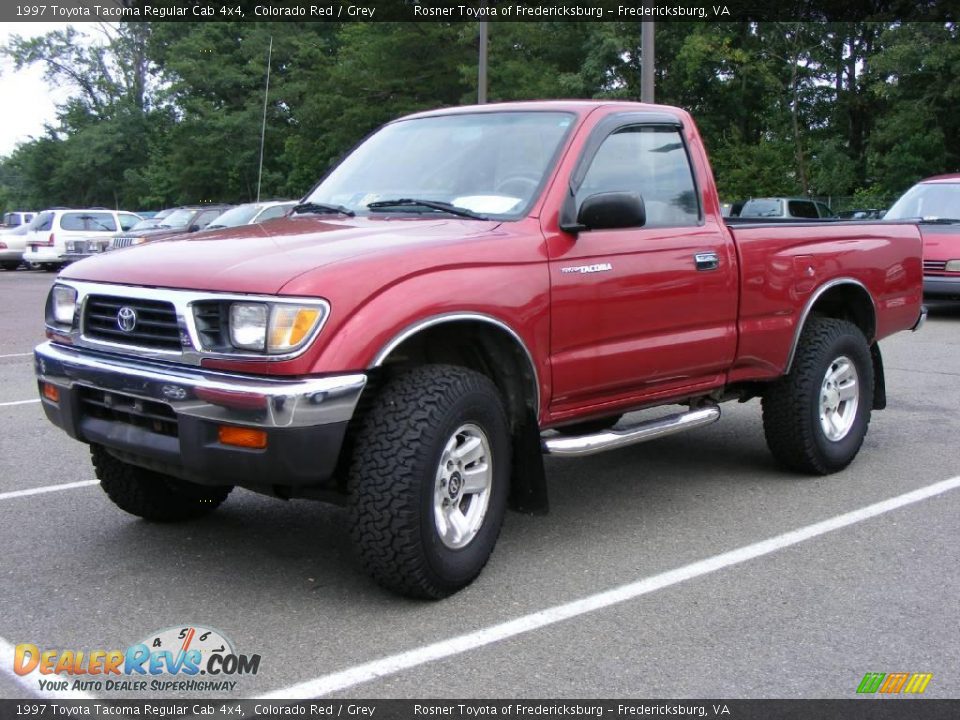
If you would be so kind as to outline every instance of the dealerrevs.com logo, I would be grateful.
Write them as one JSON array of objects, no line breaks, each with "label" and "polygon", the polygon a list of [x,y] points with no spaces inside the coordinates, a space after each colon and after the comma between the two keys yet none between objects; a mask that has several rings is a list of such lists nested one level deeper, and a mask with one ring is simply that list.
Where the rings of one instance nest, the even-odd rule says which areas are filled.
[{"label": "dealerrevs.com logo", "polygon": [[36,644],[24,643],[15,646],[13,670],[19,676],[37,675],[38,689],[48,691],[112,691],[116,692],[233,691],[238,682],[233,677],[258,674],[261,658],[259,654],[238,654],[229,640],[218,631],[200,626],[185,626],[166,629],[150,635],[125,650],[80,650],[40,649]]}]

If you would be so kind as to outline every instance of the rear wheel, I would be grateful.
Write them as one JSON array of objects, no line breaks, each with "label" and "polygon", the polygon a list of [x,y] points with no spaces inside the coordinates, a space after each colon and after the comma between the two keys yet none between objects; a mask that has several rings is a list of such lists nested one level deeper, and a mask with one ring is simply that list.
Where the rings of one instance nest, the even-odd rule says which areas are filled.
[{"label": "rear wheel", "polygon": [[762,400],[764,431],[769,448],[779,463],[791,470],[815,474],[826,474],[843,469],[854,459],[863,443],[871,417],[874,384],[873,367],[866,339],[858,327],[847,321],[828,318],[812,318],[802,333],[791,372],[768,388]]},{"label": "rear wheel", "polygon": [[14,271],[19,268],[20,262],[18,261],[3,261],[0,265],[4,270],[10,271]]},{"label": "rear wheel", "polygon": [[495,545],[503,519],[508,493],[511,448],[507,420],[498,390],[487,377],[464,368],[432,364],[411,371],[388,383],[366,414],[356,439],[349,479],[354,541],[366,569],[383,587],[408,596],[437,599],[447,596],[468,585],[481,572]]},{"label": "rear wheel", "polygon": [[101,446],[91,446],[91,454],[95,471],[103,489],[114,504],[129,513],[148,520],[160,522],[172,522],[201,517],[214,511],[226,499],[233,486],[210,486],[200,485],[125,463],[115,458]]}]

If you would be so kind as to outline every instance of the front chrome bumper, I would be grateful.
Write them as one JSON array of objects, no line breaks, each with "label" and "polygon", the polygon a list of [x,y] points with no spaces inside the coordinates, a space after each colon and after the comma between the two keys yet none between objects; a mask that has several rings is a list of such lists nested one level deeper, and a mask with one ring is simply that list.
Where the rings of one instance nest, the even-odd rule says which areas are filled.
[{"label": "front chrome bumper", "polygon": [[362,374],[296,379],[280,379],[230,374],[200,369],[173,367],[70,348],[46,342],[35,348],[35,368],[38,379],[66,390],[78,385],[168,404],[179,415],[220,422],[265,428],[316,426],[349,420],[366,382],[366,376]]},{"label": "front chrome bumper", "polygon": [[[35,370],[40,385],[54,385],[57,392],[41,387],[42,406],[49,420],[77,440],[106,448],[122,461],[199,483],[215,485],[239,485],[290,497],[293,486],[319,486],[334,476],[346,430],[368,378],[363,374],[289,379],[239,375],[110,355],[46,342],[35,349]],[[221,443],[219,432],[224,425],[257,428],[266,434],[263,448],[238,447]]]}]

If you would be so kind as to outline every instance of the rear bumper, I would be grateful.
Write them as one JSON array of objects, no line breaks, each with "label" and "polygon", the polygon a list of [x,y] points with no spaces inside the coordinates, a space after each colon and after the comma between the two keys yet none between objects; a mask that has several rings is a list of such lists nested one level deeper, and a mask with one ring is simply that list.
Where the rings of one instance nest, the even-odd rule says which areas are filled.
[{"label": "rear bumper", "polygon": [[[347,427],[366,382],[365,374],[287,379],[237,375],[118,357],[46,343],[35,349],[35,369],[39,383],[50,383],[60,392],[56,402],[41,394],[43,408],[49,420],[80,441],[104,446],[126,461],[200,483],[241,485],[263,490],[278,486],[320,486],[333,475]],[[266,433],[266,447],[259,449],[243,448],[220,443],[219,428],[224,425],[259,429]]]},{"label": "rear bumper", "polygon": [[63,253],[59,250],[53,247],[41,246],[35,248],[29,246],[22,254],[22,261],[36,263],[59,263],[63,261]]},{"label": "rear bumper", "polygon": [[939,276],[925,275],[923,281],[923,289],[924,295],[932,297],[955,297],[960,298],[960,276],[951,277],[949,276]]}]

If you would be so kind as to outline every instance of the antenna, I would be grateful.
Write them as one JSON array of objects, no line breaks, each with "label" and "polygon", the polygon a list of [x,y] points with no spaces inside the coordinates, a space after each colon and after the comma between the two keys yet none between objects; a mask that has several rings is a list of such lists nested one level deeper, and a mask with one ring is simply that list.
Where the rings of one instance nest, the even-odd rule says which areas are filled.
[{"label": "antenna", "polygon": [[270,76],[272,53],[272,36],[270,36],[267,64],[262,121],[259,163],[256,201],[259,203],[260,199],[264,146],[266,123]]}]

